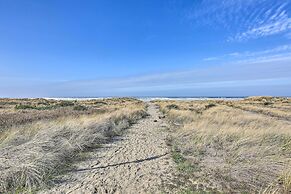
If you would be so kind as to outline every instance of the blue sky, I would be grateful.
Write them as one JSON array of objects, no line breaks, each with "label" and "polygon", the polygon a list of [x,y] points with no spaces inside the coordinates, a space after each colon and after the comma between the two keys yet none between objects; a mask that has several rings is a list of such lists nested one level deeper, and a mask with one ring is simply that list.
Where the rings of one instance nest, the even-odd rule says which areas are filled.
[{"label": "blue sky", "polygon": [[0,0],[0,97],[54,97],[77,96],[237,96],[262,95],[291,96],[291,0],[285,0],[122,0],[52,0],[48,1],[30,0]]}]

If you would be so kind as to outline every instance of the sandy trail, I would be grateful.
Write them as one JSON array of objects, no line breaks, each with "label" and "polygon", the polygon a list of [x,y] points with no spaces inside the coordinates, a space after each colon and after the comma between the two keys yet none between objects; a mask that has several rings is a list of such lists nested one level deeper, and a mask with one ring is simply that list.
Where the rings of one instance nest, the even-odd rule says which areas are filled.
[{"label": "sandy trail", "polygon": [[149,116],[139,121],[127,130],[126,134],[102,148],[90,153],[90,159],[84,161],[77,164],[77,168],[64,176],[62,182],[50,190],[44,193],[127,193],[161,193],[162,186],[170,180],[172,175],[174,165],[170,156],[170,151],[166,143],[166,139],[167,133],[162,129],[165,125],[164,121],[158,118],[160,114],[157,109],[153,104],[149,103],[148,111]]}]

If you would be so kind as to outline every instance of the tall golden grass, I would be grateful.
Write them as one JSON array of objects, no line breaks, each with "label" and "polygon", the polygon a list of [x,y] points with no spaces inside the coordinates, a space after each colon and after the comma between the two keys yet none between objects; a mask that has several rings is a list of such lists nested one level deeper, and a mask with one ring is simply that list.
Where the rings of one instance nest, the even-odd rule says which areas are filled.
[{"label": "tall golden grass", "polygon": [[[161,111],[165,113],[174,130],[172,134],[171,144],[173,149],[173,155],[180,173],[178,178],[180,186],[186,188],[190,191],[194,192],[198,191],[240,193],[244,192],[249,193],[287,193],[291,191],[291,123],[286,120],[279,120],[278,118],[254,112],[246,111],[224,105],[224,103],[213,101],[195,101],[189,102],[167,101],[158,101],[156,102],[160,107]],[[242,102],[234,102],[238,104]]]},{"label": "tall golden grass", "polygon": [[57,118],[69,116],[72,117],[72,116],[76,117],[80,115],[84,115],[93,114],[99,113],[110,112],[129,105],[139,103],[135,100],[130,98],[114,98],[98,100],[82,100],[78,101],[59,100],[35,99],[8,99],[4,98],[0,100],[0,133],[7,128],[14,126],[20,125],[37,121],[42,120],[53,120]]},{"label": "tall golden grass", "polygon": [[222,103],[232,107],[240,109],[270,116],[275,117],[279,119],[282,119],[291,121],[291,99],[289,98],[282,98],[276,97],[278,98],[268,97],[250,97],[243,100],[237,101],[219,101]]},{"label": "tall golden grass", "polygon": [[15,192],[31,192],[46,186],[49,182],[52,176],[59,174],[62,168],[72,162],[79,153],[96,146],[107,141],[112,137],[119,134],[130,125],[146,115],[144,104],[136,100],[131,100],[131,102],[122,99],[117,101],[124,103],[117,105],[112,105],[113,111],[102,114],[83,115],[76,117],[64,117],[53,120],[43,120],[13,127],[5,130],[4,135],[2,132],[2,140],[0,143],[0,193]]}]

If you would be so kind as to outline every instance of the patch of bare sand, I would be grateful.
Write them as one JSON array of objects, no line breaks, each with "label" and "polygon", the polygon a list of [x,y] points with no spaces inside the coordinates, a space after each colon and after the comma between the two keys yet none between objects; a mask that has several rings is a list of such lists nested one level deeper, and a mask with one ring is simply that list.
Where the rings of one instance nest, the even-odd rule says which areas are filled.
[{"label": "patch of bare sand", "polygon": [[63,176],[59,184],[49,190],[43,191],[40,193],[129,193],[161,193],[164,185],[170,184],[174,168],[174,164],[170,155],[170,149],[166,144],[167,132],[161,129],[166,125],[164,121],[160,119],[158,109],[153,104],[149,103],[148,111],[149,116],[130,127],[124,136],[116,138],[117,140],[105,145],[106,146],[97,150],[99,151],[90,152],[90,157],[86,160],[78,163],[75,169]]}]

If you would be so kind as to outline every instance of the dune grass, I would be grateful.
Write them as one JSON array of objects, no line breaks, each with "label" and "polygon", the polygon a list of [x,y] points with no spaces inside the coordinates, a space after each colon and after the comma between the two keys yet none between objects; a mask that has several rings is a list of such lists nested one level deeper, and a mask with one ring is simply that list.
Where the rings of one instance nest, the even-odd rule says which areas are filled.
[{"label": "dune grass", "polygon": [[250,97],[243,100],[237,101],[221,101],[219,102],[228,106],[240,109],[266,115],[269,116],[275,117],[279,119],[282,119],[291,121],[291,99],[289,98],[283,98],[279,97],[275,98],[271,97]]},{"label": "dune grass", "polygon": [[69,116],[70,117],[77,117],[81,115],[100,114],[106,112],[111,112],[127,106],[128,105],[137,103],[137,101],[133,99],[129,98],[115,98],[95,100],[65,100],[31,99],[0,99],[0,133],[7,128],[37,121],[42,120],[53,120],[57,118]]},{"label": "dune grass", "polygon": [[[100,114],[80,115],[77,117],[69,117],[71,116],[62,117],[52,120],[43,120],[14,126],[5,130],[2,134],[0,145],[0,193],[15,192],[23,193],[28,192],[32,192],[48,186],[52,178],[62,172],[62,169],[71,164],[82,152],[106,142],[112,137],[120,134],[133,123],[146,115],[144,104],[138,100],[128,99],[115,99],[116,103],[111,101],[110,106],[108,101],[103,103],[96,103],[106,105],[110,111]],[[86,102],[85,104],[93,104],[96,102]]]},{"label": "dune grass", "polygon": [[[272,116],[243,110],[227,106],[223,103],[215,101],[191,101],[187,102],[169,101],[156,101],[160,108],[172,125],[172,136],[169,143],[172,147],[172,154],[178,170],[179,174],[176,180],[177,187],[181,190],[189,193],[202,192],[251,193],[287,193],[291,191],[291,123],[286,120],[282,120]],[[235,101],[230,103],[242,104],[246,102]],[[277,102],[280,107],[284,107],[283,103]],[[252,99],[248,99],[250,104]]]}]

